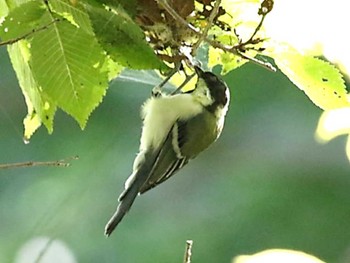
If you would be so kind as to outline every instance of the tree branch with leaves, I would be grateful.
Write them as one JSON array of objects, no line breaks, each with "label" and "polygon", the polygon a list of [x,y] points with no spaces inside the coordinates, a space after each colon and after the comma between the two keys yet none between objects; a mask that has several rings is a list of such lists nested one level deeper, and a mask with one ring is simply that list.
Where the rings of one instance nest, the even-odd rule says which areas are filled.
[{"label": "tree branch with leaves", "polygon": [[203,0],[130,0],[69,0],[11,1],[0,0],[3,8],[0,13],[0,45],[6,45],[27,105],[28,113],[24,120],[24,137],[27,141],[42,124],[52,133],[56,111],[60,109],[71,115],[84,129],[92,112],[102,101],[107,92],[109,81],[119,76],[124,69],[141,70],[157,70],[160,76],[181,87],[185,86],[175,80],[177,75],[185,75],[184,85],[190,80],[192,74],[187,67],[194,61],[199,50],[206,54],[205,59],[201,61],[207,68],[221,67],[221,73],[226,74],[249,61],[272,71],[279,69],[317,106],[326,111],[350,107],[350,99],[341,74],[336,67],[323,59],[303,54],[288,43],[279,43],[269,37],[264,27],[265,18],[273,11],[273,0],[225,1]]}]

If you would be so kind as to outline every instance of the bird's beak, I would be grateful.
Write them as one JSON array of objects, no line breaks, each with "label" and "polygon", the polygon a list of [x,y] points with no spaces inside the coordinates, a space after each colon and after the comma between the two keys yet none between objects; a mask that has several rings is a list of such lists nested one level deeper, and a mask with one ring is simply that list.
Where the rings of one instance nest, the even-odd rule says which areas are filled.
[{"label": "bird's beak", "polygon": [[200,67],[196,66],[194,66],[194,68],[196,72],[196,74],[199,76],[197,77],[202,77],[204,73],[204,72]]}]

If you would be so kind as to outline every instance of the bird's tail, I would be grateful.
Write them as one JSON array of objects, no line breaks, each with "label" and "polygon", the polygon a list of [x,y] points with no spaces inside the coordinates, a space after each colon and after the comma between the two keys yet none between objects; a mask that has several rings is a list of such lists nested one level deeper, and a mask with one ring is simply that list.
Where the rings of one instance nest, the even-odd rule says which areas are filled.
[{"label": "bird's tail", "polygon": [[140,152],[135,160],[136,164],[134,164],[134,171],[127,181],[125,189],[122,193],[119,198],[119,204],[116,211],[108,222],[105,227],[105,235],[108,236],[111,234],[129,210],[140,191],[140,189],[144,184],[147,180],[154,167],[158,153],[156,152],[150,151],[148,152]]},{"label": "bird's tail", "polygon": [[110,236],[110,235],[121,221],[132,205],[134,201],[137,196],[139,191],[138,187],[134,184],[124,191],[119,198],[119,204],[116,211],[108,222],[105,227],[105,234],[106,236]]}]

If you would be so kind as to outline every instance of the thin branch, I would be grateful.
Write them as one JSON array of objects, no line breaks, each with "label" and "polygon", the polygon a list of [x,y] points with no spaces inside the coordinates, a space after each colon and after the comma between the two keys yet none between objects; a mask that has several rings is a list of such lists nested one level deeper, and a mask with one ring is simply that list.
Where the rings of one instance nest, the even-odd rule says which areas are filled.
[{"label": "thin branch", "polygon": [[34,263],[40,263],[40,261],[41,261],[43,257],[46,253],[50,247],[52,243],[54,240],[54,238],[49,238],[51,239],[48,239],[46,244],[45,245],[40,251],[40,252],[37,257]]},{"label": "thin branch", "polygon": [[174,94],[178,93],[191,79],[197,74],[193,73],[195,74],[187,75],[186,76],[186,77],[182,84],[174,91],[170,94],[172,95],[176,95]]},{"label": "thin branch", "polygon": [[262,66],[266,69],[272,72],[276,72],[277,71],[275,67],[273,65],[268,62],[262,61],[256,58],[252,57],[249,56],[239,51],[237,51],[237,54],[243,58],[248,60],[257,65]]},{"label": "thin branch", "polygon": [[187,240],[186,242],[186,246],[185,250],[184,259],[183,263],[189,263],[191,262],[192,250],[193,240]]},{"label": "thin branch", "polygon": [[169,5],[166,0],[156,0],[160,6],[162,6],[174,19],[182,24],[186,27],[187,27],[193,31],[198,35],[201,35],[200,30],[196,28],[185,20]]},{"label": "thin branch", "polygon": [[36,29],[34,29],[30,32],[27,33],[19,37],[12,39],[8,39],[10,40],[0,42],[0,46],[13,44],[28,37],[37,32],[39,32],[43,30],[45,30],[51,25],[56,22],[60,21],[60,19],[54,19],[54,20],[43,26]]},{"label": "thin branch", "polygon": [[240,45],[246,45],[253,42],[253,40],[255,36],[261,28],[265,19],[265,18],[267,14],[263,14],[261,19],[258,25],[255,29],[255,30],[249,39]]},{"label": "thin branch", "polygon": [[177,73],[181,65],[181,61],[180,63],[175,63],[175,67],[169,73],[161,83],[153,88],[152,91],[152,95],[153,97],[157,97],[161,95],[161,90],[164,85]]},{"label": "thin branch", "polygon": [[216,0],[213,8],[208,19],[207,25],[206,26],[203,31],[198,40],[193,47],[193,51],[192,52],[193,56],[195,55],[196,51],[199,47],[202,42],[204,41],[207,36],[208,32],[210,29],[216,16],[218,13],[221,2],[221,0]]},{"label": "thin branch", "polygon": [[165,0],[156,0],[173,18],[194,32],[198,36],[213,47],[218,48],[227,52],[235,54],[245,59],[249,60],[258,65],[275,72],[276,70],[271,64],[267,62],[263,62],[257,59],[252,58],[239,51],[242,50],[242,47],[248,44],[252,44],[254,42],[253,38],[258,30],[260,29],[265,17],[268,12],[262,14],[262,18],[258,26],[253,35],[249,40],[245,42],[239,43],[237,45],[231,46],[224,45],[217,41],[208,38],[200,32],[200,30],[196,28],[185,20],[179,15],[176,12]]},{"label": "thin branch", "polygon": [[62,160],[50,161],[32,161],[16,163],[4,164],[0,164],[0,169],[4,169],[21,168],[31,167],[38,166],[51,166],[62,167],[66,167],[70,166],[69,160],[76,160],[80,158],[77,156],[73,156],[75,157],[70,157]]}]

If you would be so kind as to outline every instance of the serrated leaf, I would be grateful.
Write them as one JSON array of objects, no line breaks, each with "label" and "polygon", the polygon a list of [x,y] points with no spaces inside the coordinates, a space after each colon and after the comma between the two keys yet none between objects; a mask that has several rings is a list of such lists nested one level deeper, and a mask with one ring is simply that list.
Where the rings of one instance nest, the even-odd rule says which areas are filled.
[{"label": "serrated leaf", "polygon": [[274,60],[279,69],[300,89],[304,91],[305,93],[313,103],[322,109],[327,110],[350,106],[350,104],[347,95],[346,87],[342,76],[338,69],[331,64],[323,60],[310,56],[305,56],[299,53],[294,49],[285,45],[283,49],[277,49],[269,53]]},{"label": "serrated leaf", "polygon": [[[102,69],[106,57],[94,37],[88,34],[83,30],[76,27],[67,21],[61,21],[52,25],[44,32],[39,32],[34,35],[31,45],[31,64],[35,78],[42,89],[54,102],[59,107],[75,118],[82,128],[84,128],[87,120],[92,111],[102,100],[108,86],[107,72]],[[52,20],[47,15],[46,20]]]},{"label": "serrated leaf", "polygon": [[152,49],[145,40],[142,30],[122,11],[118,13],[101,8],[91,7],[88,10],[95,33],[98,40],[104,49],[106,50],[113,60],[122,65],[134,69],[165,69],[166,67],[164,63],[157,57]]},{"label": "serrated leaf", "polygon": [[79,27],[84,30],[89,34],[93,34],[93,31],[89,17],[83,5],[79,2],[75,4],[73,4],[71,0],[50,0],[50,4],[54,12],[55,12],[65,17],[70,21],[75,24]]},{"label": "serrated leaf", "polygon": [[36,130],[43,122],[49,133],[53,132],[53,121],[56,110],[56,105],[48,98],[46,94],[42,92],[34,78],[32,71],[28,63],[29,55],[28,45],[27,41],[23,40],[9,46],[8,47],[8,51],[12,64],[17,76],[20,86],[25,97],[28,110],[28,113],[24,121],[25,130],[24,133],[24,139],[27,141]]},{"label": "serrated leaf", "polygon": [[20,37],[32,31],[36,27],[40,24],[40,19],[43,15],[45,11],[45,7],[42,1],[30,1],[19,6],[10,11],[6,17],[4,21],[0,26],[0,36],[3,41]]}]

